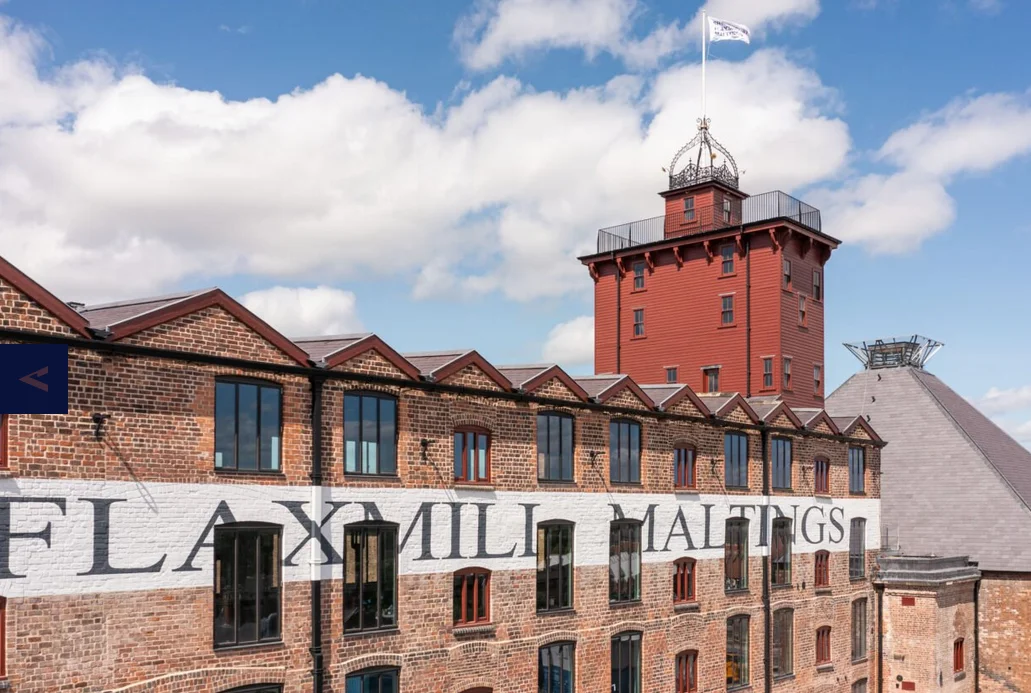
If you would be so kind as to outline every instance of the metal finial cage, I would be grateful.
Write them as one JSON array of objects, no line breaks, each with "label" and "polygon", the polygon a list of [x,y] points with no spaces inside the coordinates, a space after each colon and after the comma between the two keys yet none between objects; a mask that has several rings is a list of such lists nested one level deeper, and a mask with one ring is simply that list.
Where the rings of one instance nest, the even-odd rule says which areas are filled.
[{"label": "metal finial cage", "polygon": [[[704,182],[715,181],[728,185],[736,189],[739,187],[739,175],[736,163],[730,152],[709,133],[709,118],[698,119],[698,133],[674,155],[669,170],[669,189],[672,190]],[[686,165],[678,172],[677,165],[681,158],[696,148],[697,152],[694,161],[688,159]],[[721,154],[725,160],[723,164],[716,166],[715,161]]]}]

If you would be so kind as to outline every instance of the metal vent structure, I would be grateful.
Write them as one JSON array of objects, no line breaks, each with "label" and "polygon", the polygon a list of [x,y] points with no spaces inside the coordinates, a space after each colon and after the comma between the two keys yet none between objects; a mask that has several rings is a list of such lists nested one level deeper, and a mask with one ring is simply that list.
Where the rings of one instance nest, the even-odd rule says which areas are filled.
[{"label": "metal vent structure", "polygon": [[852,344],[848,343],[843,344],[863,365],[868,370],[909,366],[921,368],[945,345],[941,342],[918,335],[907,337],[895,337]]}]

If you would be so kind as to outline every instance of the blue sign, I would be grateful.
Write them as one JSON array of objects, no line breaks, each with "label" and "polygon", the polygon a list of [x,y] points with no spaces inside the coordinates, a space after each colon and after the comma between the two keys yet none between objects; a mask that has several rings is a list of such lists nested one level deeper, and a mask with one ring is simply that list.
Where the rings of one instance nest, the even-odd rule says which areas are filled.
[{"label": "blue sign", "polygon": [[47,344],[0,344],[0,413],[15,414],[68,414],[68,349],[67,345]]}]

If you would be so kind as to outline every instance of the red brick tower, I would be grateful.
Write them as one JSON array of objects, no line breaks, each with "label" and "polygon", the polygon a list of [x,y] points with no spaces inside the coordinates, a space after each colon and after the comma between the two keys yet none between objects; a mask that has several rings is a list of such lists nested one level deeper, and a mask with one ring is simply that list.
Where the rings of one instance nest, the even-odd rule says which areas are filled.
[{"label": "red brick tower", "polygon": [[746,396],[780,396],[793,407],[822,407],[824,391],[823,343],[824,333],[824,265],[840,241],[821,233],[820,211],[778,190],[752,196],[740,192],[737,166],[731,154],[711,136],[707,119],[699,123],[697,135],[675,155],[669,170],[669,188],[659,194],[665,199],[665,215],[599,230],[597,253],[581,258],[595,280],[595,373],[624,373],[644,383],[684,382],[699,392],[739,392]]}]

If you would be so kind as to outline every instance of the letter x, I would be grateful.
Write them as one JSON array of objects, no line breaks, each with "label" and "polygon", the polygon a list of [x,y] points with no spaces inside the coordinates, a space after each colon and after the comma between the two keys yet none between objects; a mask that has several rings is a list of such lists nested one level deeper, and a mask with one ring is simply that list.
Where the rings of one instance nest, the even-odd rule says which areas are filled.
[{"label": "letter x", "polygon": [[328,559],[324,565],[341,564],[344,558],[335,550],[330,542],[322,533],[322,529],[338,510],[351,502],[328,501],[327,503],[331,508],[318,525],[307,515],[303,508],[307,503],[306,501],[272,501],[287,508],[291,514],[309,533],[307,537],[284,559],[283,564],[287,566],[295,566],[293,559],[306,545],[313,537],[317,537],[323,553]]}]

